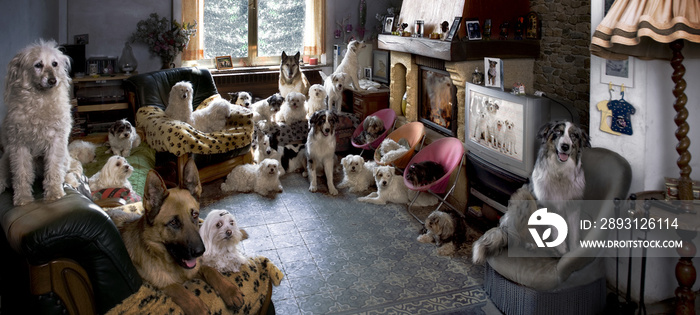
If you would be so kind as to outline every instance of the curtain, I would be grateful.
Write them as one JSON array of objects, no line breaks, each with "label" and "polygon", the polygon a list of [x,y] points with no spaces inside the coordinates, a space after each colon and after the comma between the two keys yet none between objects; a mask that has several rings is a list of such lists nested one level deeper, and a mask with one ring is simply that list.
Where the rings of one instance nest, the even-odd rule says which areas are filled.
[{"label": "curtain", "polygon": [[203,37],[204,30],[203,15],[203,11],[204,0],[182,0],[182,23],[197,21],[197,31],[193,37],[191,37],[189,42],[181,57],[183,61],[186,60],[196,60],[203,59]]},{"label": "curtain", "polygon": [[616,0],[595,31],[591,43],[591,53],[606,59],[626,59],[628,55],[644,59],[668,59],[672,56],[668,45],[659,45],[659,43],[669,43],[679,39],[684,39],[688,42],[700,43],[700,1],[696,0]]},{"label": "curtain", "polygon": [[306,4],[306,8],[303,46],[303,55],[313,56],[317,56],[325,53],[325,22],[325,0],[305,0]]}]

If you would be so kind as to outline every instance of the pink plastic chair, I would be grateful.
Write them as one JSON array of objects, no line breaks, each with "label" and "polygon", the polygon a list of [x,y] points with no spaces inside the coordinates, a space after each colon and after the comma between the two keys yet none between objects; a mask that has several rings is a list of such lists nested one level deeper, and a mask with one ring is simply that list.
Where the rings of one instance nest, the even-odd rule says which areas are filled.
[{"label": "pink plastic chair", "polygon": [[389,133],[393,127],[395,121],[396,115],[395,110],[389,108],[383,109],[369,115],[370,116],[376,116],[380,118],[384,123],[385,131],[376,139],[372,142],[367,144],[358,144],[353,141],[364,129],[362,123],[357,127],[352,136],[351,141],[352,145],[357,148],[361,148],[363,151],[367,149],[370,150],[375,150]]},{"label": "pink plastic chair", "polygon": [[[416,215],[411,212],[411,207],[417,199],[421,192],[427,192],[433,195],[439,199],[440,203],[435,210],[437,211],[444,204],[457,211],[457,209],[445,200],[454,190],[459,179],[459,176],[464,158],[464,148],[463,144],[459,139],[452,137],[440,139],[426,146],[413,157],[408,164],[409,167],[415,163],[426,161],[432,161],[442,165],[446,173],[439,179],[429,184],[422,186],[413,186],[406,176],[407,172],[404,172],[404,182],[409,189],[418,192],[411,202],[408,207],[408,211],[419,223],[424,224]],[[451,175],[457,168],[457,175],[453,184],[448,190],[448,186]],[[437,195],[445,193],[444,197]]]}]

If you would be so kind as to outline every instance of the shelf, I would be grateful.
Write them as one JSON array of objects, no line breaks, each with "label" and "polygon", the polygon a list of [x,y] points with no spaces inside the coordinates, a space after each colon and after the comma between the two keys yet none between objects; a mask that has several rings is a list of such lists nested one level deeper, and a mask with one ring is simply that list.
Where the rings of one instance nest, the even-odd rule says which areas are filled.
[{"label": "shelf", "polygon": [[487,57],[501,58],[505,59],[512,58],[538,58],[540,51],[540,44],[539,40],[519,40],[459,41],[449,42],[440,40],[424,38],[405,37],[393,35],[381,34],[378,37],[378,48],[381,49],[402,52],[445,60],[446,61],[457,61],[478,60]]},{"label": "shelf", "polygon": [[127,109],[129,108],[129,104],[125,102],[123,103],[112,103],[108,104],[90,105],[80,105],[77,107],[77,111],[82,113],[85,112],[106,111],[117,110]]},{"label": "shelf", "polygon": [[131,76],[136,74],[136,72],[133,73],[128,75],[127,75],[123,73],[119,73],[107,76],[101,76],[95,77],[89,76],[87,75],[81,78],[72,78],[73,83],[74,82],[92,82],[101,83],[101,81],[114,80],[123,80],[128,78]]}]

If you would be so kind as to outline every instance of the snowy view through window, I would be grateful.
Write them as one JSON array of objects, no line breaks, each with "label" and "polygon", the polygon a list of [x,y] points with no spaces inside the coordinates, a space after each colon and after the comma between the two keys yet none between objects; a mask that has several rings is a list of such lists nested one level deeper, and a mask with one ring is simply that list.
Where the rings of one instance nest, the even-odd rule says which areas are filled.
[{"label": "snowy view through window", "polygon": [[[205,1],[204,16],[205,29],[204,42],[204,58],[230,55],[234,58],[248,58],[248,0],[211,0]],[[290,54],[294,54],[298,51],[302,51],[303,45],[303,34],[305,11],[304,0],[258,0],[258,56],[262,57],[269,56],[280,56],[283,50]]]}]

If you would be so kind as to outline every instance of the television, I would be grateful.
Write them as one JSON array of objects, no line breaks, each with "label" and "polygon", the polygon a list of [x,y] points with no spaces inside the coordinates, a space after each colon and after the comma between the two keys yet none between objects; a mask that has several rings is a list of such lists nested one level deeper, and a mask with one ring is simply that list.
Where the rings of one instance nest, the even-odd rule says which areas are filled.
[{"label": "television", "polygon": [[510,195],[525,182],[531,174],[539,147],[537,140],[537,133],[540,127],[551,120],[565,119],[574,122],[578,120],[570,106],[552,101],[548,98],[529,95],[515,95],[497,88],[486,87],[466,82],[465,93],[465,146],[473,166],[477,168],[473,174],[480,182],[471,187],[481,187],[481,193],[488,191],[500,192],[499,198],[495,198],[501,205],[506,205]]}]

